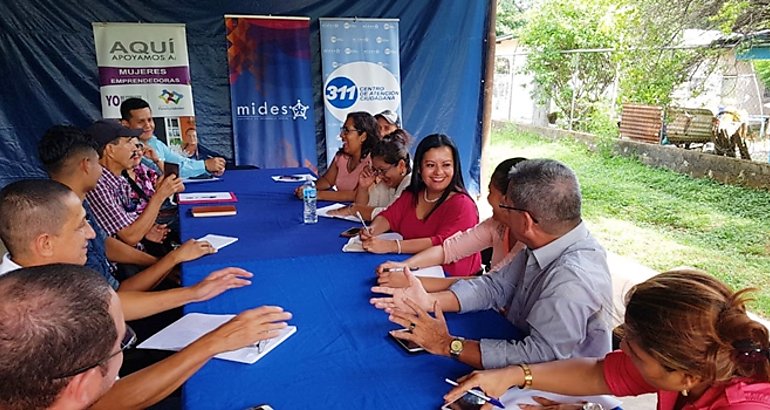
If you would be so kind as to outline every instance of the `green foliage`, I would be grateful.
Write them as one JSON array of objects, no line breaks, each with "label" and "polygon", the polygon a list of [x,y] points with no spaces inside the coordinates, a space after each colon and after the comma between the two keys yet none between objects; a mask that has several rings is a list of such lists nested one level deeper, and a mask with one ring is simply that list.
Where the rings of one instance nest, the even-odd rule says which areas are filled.
[{"label": "green foliage", "polygon": [[647,166],[634,159],[591,152],[582,144],[564,140],[555,141],[545,140],[533,134],[520,132],[512,127],[493,132],[489,162],[495,164],[508,157],[552,158],[562,161],[574,169],[580,181],[583,195],[583,216],[592,232],[609,251],[628,257],[659,271],[685,265],[702,269],[724,281],[734,288],[755,287],[759,289],[751,308],[766,317],[770,317],[770,243],[770,192],[720,184],[706,179],[695,179],[670,171]]},{"label": "green foliage", "polygon": [[498,0],[496,14],[496,35],[499,36],[509,34],[514,34],[524,23],[522,8],[526,5],[526,1],[519,0],[518,2],[515,0]]},{"label": "green foliage", "polygon": [[542,102],[551,98],[563,113],[572,112],[573,97],[575,101],[575,118],[584,120],[591,115],[593,104],[600,100],[614,80],[614,64],[609,53],[579,53],[566,54],[561,51],[580,49],[614,48],[619,42],[613,21],[612,8],[605,0],[546,0],[528,14],[527,23],[520,29],[519,40],[533,52],[528,57],[525,69],[532,74],[540,92],[536,97]]},{"label": "green foliage", "polygon": [[755,71],[757,75],[761,80],[764,84],[766,88],[770,89],[770,60],[755,60],[753,62]]}]

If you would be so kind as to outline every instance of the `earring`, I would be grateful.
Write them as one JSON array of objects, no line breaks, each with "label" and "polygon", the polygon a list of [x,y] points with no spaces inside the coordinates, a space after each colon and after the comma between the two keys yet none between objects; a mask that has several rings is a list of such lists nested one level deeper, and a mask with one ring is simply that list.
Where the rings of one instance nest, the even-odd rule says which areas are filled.
[{"label": "earring", "polygon": [[688,395],[688,391],[689,390],[685,389],[681,391],[682,396],[687,397]]}]

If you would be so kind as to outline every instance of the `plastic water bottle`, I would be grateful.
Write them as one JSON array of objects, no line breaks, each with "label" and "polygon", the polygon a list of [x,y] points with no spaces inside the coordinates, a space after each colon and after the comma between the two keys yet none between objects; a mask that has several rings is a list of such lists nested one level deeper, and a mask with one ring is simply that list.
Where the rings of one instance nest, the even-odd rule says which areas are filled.
[{"label": "plastic water bottle", "polygon": [[317,223],[318,219],[316,211],[317,191],[315,185],[313,181],[309,181],[304,185],[302,190],[303,194],[304,209],[303,214],[303,220],[305,224],[312,224]]}]

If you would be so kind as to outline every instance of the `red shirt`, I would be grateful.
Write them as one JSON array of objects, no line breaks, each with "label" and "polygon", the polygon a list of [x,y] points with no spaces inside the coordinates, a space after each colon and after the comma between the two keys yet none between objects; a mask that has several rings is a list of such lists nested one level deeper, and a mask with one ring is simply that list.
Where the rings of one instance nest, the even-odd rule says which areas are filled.
[{"label": "red shirt", "polygon": [[[400,233],[405,240],[430,237],[433,246],[442,244],[445,239],[460,231],[468,229],[476,225],[479,220],[478,211],[474,202],[466,194],[456,193],[435,209],[425,221],[417,218],[413,193],[405,191],[396,201],[380,214],[388,221],[392,231]],[[445,272],[451,276],[469,276],[479,271],[481,266],[480,253],[475,253],[467,257],[449,264],[442,265]]]},{"label": "red shirt", "polygon": [[[739,410],[753,410],[770,409],[770,383],[762,382],[758,383],[744,378],[735,378],[728,382],[712,386],[699,398],[695,402],[685,405],[681,410],[720,410],[724,409]],[[616,396],[634,396],[647,393],[657,393],[658,399],[657,410],[673,410],[680,392],[659,390],[647,384],[628,356],[620,350],[608,354],[604,360],[604,374],[605,380],[612,394]]]}]

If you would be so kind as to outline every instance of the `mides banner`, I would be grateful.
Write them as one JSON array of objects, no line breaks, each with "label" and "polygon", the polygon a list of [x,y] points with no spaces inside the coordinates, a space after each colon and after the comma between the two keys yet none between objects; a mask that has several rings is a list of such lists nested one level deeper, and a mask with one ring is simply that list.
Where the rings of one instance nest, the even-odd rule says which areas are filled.
[{"label": "mides banner", "polygon": [[130,97],[138,97],[148,101],[155,117],[194,117],[194,112],[185,29],[184,24],[114,23],[92,23],[94,35],[101,96],[102,115],[106,118],[120,118],[120,105],[123,100]]},{"label": "mides banner", "polygon": [[398,19],[320,18],[320,27],[322,66],[324,82],[325,124],[327,151],[327,162],[331,161],[341,145],[339,134],[348,112],[365,111],[374,115],[387,109],[398,113],[401,119],[401,104]]},{"label": "mides banner", "polygon": [[228,47],[229,76],[235,155],[236,165],[256,165],[262,167],[292,167],[303,166],[316,170],[317,161],[312,101],[311,64],[309,40],[309,17],[279,17],[226,15],[225,19]]}]

